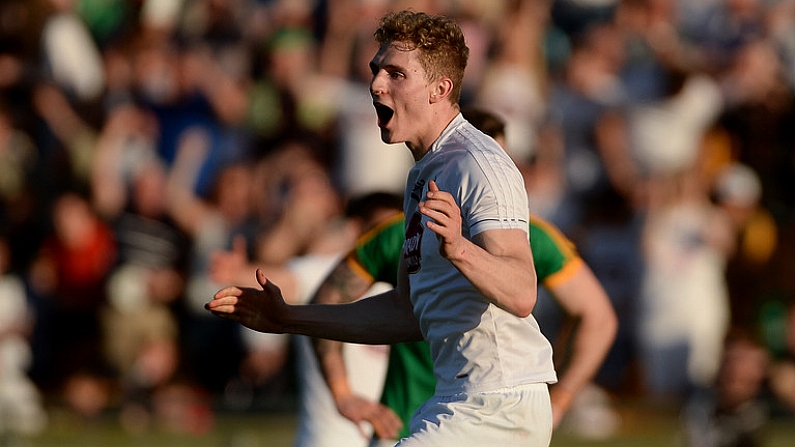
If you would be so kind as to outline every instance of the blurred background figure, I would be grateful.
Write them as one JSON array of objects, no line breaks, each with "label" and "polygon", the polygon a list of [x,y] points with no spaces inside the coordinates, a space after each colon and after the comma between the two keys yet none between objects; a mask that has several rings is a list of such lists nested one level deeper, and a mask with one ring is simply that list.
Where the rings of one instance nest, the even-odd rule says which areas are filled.
[{"label": "blurred background figure", "polygon": [[42,31],[42,36],[45,64],[53,80],[68,93],[81,102],[87,103],[97,100],[105,88],[105,74],[99,49],[85,22],[76,12],[79,2],[72,0],[47,0],[53,10],[45,22]]},{"label": "blurred background figure", "polygon": [[[493,5],[493,9],[504,9],[499,12],[508,19],[498,26],[493,42],[488,42],[495,53],[483,69],[482,79],[480,79],[472,103],[484,109],[491,110],[506,121],[506,150],[514,159],[522,161],[530,159],[535,149],[538,124],[547,111],[543,91],[548,81],[546,68],[542,54],[544,47],[542,43],[547,33],[551,1],[543,1],[525,1],[505,2],[503,6]],[[472,33],[472,40],[477,45],[480,33]]]},{"label": "blurred background figure", "polygon": [[211,393],[220,393],[235,374],[243,354],[238,327],[206,318],[200,298],[219,286],[207,274],[211,252],[228,247],[235,235],[253,237],[256,226],[253,215],[253,204],[250,199],[250,183],[252,179],[252,168],[239,162],[218,167],[217,181],[212,182],[212,190],[206,197],[196,191],[201,169],[210,153],[211,137],[201,126],[187,129],[179,143],[175,160],[165,184],[164,190],[167,213],[178,229],[188,237],[191,243],[186,261],[184,295],[175,308],[180,334],[180,340],[185,371],[198,389]]},{"label": "blurred background figure", "polygon": [[55,392],[78,415],[90,419],[99,415],[109,403],[111,388],[108,365],[102,351],[102,337],[100,313],[106,302],[105,283],[116,259],[117,249],[115,236],[110,226],[101,220],[93,210],[84,195],[76,192],[64,192],[54,202],[51,219],[52,229],[31,268],[29,280],[38,299],[36,337],[42,337],[47,349],[38,360],[46,362],[40,371],[48,392]]},{"label": "blurred background figure", "polygon": [[784,337],[783,349],[778,352],[774,351],[774,356],[771,364],[769,381],[771,390],[775,396],[788,412],[795,413],[795,302],[791,302],[783,308],[783,315]]},{"label": "blurred background figure", "polygon": [[757,173],[744,163],[731,162],[716,170],[712,194],[716,203],[729,218],[735,240],[734,249],[727,260],[726,277],[730,301],[732,325],[752,330],[759,323],[760,313],[765,299],[760,291],[759,283],[764,281],[765,272],[770,266],[779,238],[778,232],[773,215],[762,204],[762,183]]},{"label": "blurred background figure", "polygon": [[10,271],[11,263],[11,250],[4,236],[0,235],[0,310],[0,375],[0,443],[5,444],[12,441],[5,441],[20,435],[32,435],[40,433],[46,428],[48,417],[43,405],[43,397],[27,373],[32,363],[32,353],[30,342],[35,316],[29,303],[27,293],[22,279]]},{"label": "blurred background figure", "polygon": [[769,358],[765,348],[750,335],[742,333],[734,333],[727,336],[721,356],[720,365],[713,384],[700,390],[689,399],[682,413],[684,445],[690,447],[758,447],[766,445],[764,435],[764,429],[769,420],[769,412],[763,393],[768,370]]},{"label": "blurred background figure", "polygon": [[122,422],[131,430],[144,428],[151,423],[152,401],[153,395],[174,381],[181,365],[177,311],[184,297],[186,264],[189,254],[189,238],[168,215],[167,196],[163,193],[168,178],[163,164],[157,157],[127,154],[128,172],[120,173],[119,179],[107,178],[121,166],[125,166],[125,153],[116,153],[117,158],[105,159],[103,188],[106,196],[113,195],[113,186],[118,185],[123,202],[116,206],[106,203],[106,210],[116,209],[117,213],[106,216],[112,224],[117,238],[119,255],[107,283],[108,304],[102,309],[103,348],[115,378],[119,383],[119,398],[122,403]]},{"label": "blurred background figure", "polygon": [[405,174],[413,163],[411,156],[398,147],[382,143],[377,126],[362,125],[372,117],[372,100],[368,87],[371,75],[368,63],[377,49],[372,37],[377,25],[376,20],[388,6],[386,2],[343,1],[328,3],[328,21],[319,51],[319,69],[334,87],[328,89],[334,104],[335,121],[334,136],[337,146],[331,161],[332,178],[342,194],[351,197],[375,191],[386,191],[402,195],[405,185]]},{"label": "blurred background figure", "polygon": [[726,214],[710,201],[708,187],[697,170],[691,168],[679,173],[652,179],[649,188],[649,202],[644,231],[644,251],[646,266],[639,320],[638,332],[646,391],[656,398],[670,400],[675,403],[687,397],[694,387],[705,386],[713,381],[719,365],[723,340],[730,323],[729,299],[725,277],[726,260],[734,248],[733,228]]}]

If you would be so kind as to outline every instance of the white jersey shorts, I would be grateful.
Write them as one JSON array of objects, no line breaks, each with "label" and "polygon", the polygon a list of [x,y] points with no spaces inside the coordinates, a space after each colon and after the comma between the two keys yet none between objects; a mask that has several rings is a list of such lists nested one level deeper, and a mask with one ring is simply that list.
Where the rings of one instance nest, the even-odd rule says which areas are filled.
[{"label": "white jersey shorts", "polygon": [[504,447],[549,447],[553,425],[548,387],[547,383],[533,383],[492,391],[460,394],[449,396],[435,396],[428,400],[414,415],[411,422],[411,435],[398,443],[396,447],[437,447],[441,446],[472,447],[497,446]]}]

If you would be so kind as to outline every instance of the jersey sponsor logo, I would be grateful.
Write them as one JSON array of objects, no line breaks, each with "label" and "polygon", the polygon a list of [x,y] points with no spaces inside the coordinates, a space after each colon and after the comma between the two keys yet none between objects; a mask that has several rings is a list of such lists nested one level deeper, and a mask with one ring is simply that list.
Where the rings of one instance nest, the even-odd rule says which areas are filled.
[{"label": "jersey sponsor logo", "polygon": [[421,267],[421,245],[424,228],[422,224],[422,217],[419,212],[415,212],[412,217],[406,229],[405,240],[403,247],[403,254],[406,264],[408,273],[411,274],[417,273]]}]

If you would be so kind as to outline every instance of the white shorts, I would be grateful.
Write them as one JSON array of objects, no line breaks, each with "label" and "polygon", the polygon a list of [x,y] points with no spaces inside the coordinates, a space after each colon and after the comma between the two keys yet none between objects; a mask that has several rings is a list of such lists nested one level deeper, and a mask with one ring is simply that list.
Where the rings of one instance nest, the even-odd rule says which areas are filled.
[{"label": "white shorts", "polygon": [[440,446],[473,447],[493,446],[508,447],[548,447],[550,443],[553,423],[548,387],[546,383],[537,383],[480,393],[462,394],[451,396],[434,396],[425,403],[411,419],[411,435],[398,443],[396,447],[436,447]]},{"label": "white shorts", "polygon": [[370,441],[369,446],[367,447],[394,447],[397,442],[397,440],[393,439],[382,439],[375,437],[373,437]]}]

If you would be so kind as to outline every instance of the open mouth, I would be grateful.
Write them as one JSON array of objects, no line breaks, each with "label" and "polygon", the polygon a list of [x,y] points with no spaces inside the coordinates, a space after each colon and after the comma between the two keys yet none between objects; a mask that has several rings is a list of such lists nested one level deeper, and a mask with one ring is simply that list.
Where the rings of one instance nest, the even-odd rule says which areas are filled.
[{"label": "open mouth", "polygon": [[374,107],[378,118],[378,126],[381,127],[385,126],[391,119],[394,115],[394,111],[390,108],[382,104],[378,103],[374,103]]}]

